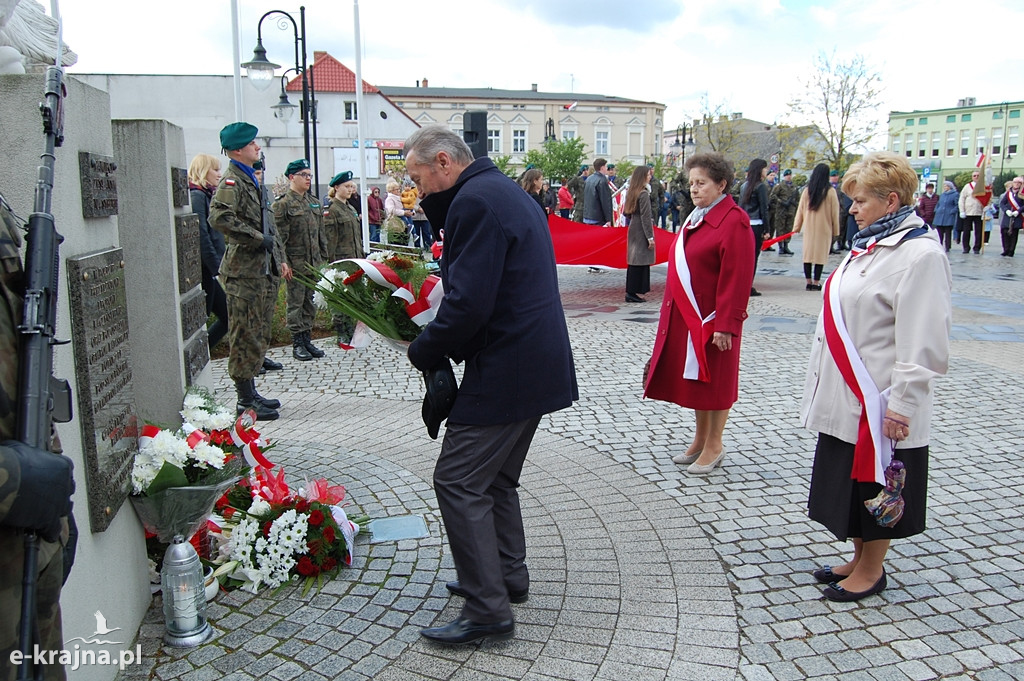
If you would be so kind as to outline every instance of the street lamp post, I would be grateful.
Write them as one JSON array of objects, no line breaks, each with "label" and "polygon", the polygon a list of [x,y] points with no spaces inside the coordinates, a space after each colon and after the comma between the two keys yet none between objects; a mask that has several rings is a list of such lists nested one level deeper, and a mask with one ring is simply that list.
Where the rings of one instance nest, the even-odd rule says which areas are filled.
[{"label": "street lamp post", "polygon": [[673,159],[673,165],[678,168],[681,168],[680,157],[682,150],[682,144],[680,140],[681,135],[684,135],[682,126],[677,126],[674,142],[670,146]]},{"label": "street lamp post", "polygon": [[555,133],[555,126],[553,118],[549,118],[546,123],[545,130],[545,142],[552,142],[556,140]]},{"label": "street lamp post", "polygon": [[[262,23],[269,15],[280,15],[278,25],[283,30],[287,29],[286,19],[291,22],[294,31],[295,43],[295,67],[285,72],[294,70],[302,76],[303,137],[305,158],[312,161],[316,193],[319,189],[318,154],[317,146],[315,92],[312,74],[307,67],[307,46],[305,26],[305,9],[303,5],[300,9],[300,20],[298,24],[289,13],[281,10],[272,10],[267,12],[260,18],[257,29],[257,44],[253,52],[253,59],[240,65],[247,70],[249,82],[259,90],[265,90],[270,84],[279,65],[269,61],[262,43]],[[278,104],[274,106],[275,116],[282,120],[288,120],[281,115],[290,116],[290,104],[282,86],[282,97]],[[312,124],[312,158],[310,157],[311,147],[310,134]]]}]

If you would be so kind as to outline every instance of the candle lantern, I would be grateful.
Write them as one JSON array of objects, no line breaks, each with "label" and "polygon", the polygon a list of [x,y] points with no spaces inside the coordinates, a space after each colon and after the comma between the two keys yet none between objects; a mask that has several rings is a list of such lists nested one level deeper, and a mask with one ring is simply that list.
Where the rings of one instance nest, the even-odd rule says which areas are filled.
[{"label": "candle lantern", "polygon": [[191,647],[199,645],[210,637],[212,630],[206,619],[206,602],[203,569],[200,559],[193,546],[180,535],[176,535],[165,553],[161,576],[165,628],[164,641],[173,647]]}]

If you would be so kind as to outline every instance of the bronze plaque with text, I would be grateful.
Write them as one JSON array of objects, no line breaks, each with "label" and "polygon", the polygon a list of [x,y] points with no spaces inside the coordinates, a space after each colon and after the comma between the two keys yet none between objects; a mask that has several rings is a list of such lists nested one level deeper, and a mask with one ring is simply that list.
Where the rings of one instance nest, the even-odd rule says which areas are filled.
[{"label": "bronze plaque with text", "polygon": [[180,308],[182,331],[182,340],[186,341],[198,330],[204,327],[208,316],[206,310],[206,296],[201,287],[196,287],[180,299]]},{"label": "bronze plaque with text", "polygon": [[113,157],[83,152],[79,152],[80,177],[82,201],[83,218],[94,218],[105,217],[118,214],[118,205],[116,171],[117,167]]},{"label": "bronze plaque with text", "polygon": [[200,285],[202,276],[199,225],[199,218],[196,214],[190,213],[175,216],[179,294],[183,295],[194,287]]},{"label": "bronze plaque with text", "polygon": [[174,207],[181,207],[190,205],[190,197],[188,185],[187,173],[186,169],[171,167],[172,197]]},{"label": "bronze plaque with text", "polygon": [[131,471],[137,446],[139,426],[134,397],[122,248],[114,249],[67,258],[67,271],[77,384],[78,417],[81,425],[91,528],[94,533],[106,529],[129,493]]}]

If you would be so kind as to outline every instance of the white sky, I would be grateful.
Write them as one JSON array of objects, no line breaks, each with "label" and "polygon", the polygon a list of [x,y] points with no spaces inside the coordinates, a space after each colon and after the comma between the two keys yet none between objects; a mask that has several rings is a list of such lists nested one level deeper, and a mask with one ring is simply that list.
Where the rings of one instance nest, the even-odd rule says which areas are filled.
[{"label": "white sky", "polygon": [[[431,86],[529,89],[536,82],[540,91],[603,94],[666,103],[665,131],[698,115],[703,92],[726,110],[767,122],[803,123],[789,114],[788,104],[800,91],[820,50],[844,58],[860,53],[883,74],[884,90],[878,102],[878,122],[883,128],[889,111],[954,107],[958,99],[973,95],[979,104],[1023,99],[1024,52],[1020,49],[1019,30],[1024,23],[1024,5],[1010,0],[908,0],[703,0],[445,0],[365,0],[359,4],[362,28],[364,80],[374,85],[411,86],[426,76]],[[64,0],[61,4],[66,42],[80,57],[70,72],[228,74],[232,72],[230,0]],[[306,0],[308,53],[324,49],[354,70],[353,0]],[[299,21],[298,6],[266,0],[239,0],[242,62],[251,58],[259,16],[273,8],[288,11]],[[262,25],[269,60],[289,66],[295,60],[292,26],[282,31],[270,16]]]}]

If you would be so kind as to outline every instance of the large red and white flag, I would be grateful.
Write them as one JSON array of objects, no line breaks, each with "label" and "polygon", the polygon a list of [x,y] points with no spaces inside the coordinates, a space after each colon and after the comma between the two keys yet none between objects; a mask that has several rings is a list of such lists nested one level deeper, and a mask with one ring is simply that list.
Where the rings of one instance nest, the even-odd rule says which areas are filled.
[{"label": "large red and white flag", "polygon": [[989,160],[987,155],[982,151],[977,159],[976,166],[979,171],[979,181],[974,184],[973,195],[983,206],[987,206],[992,197],[992,179],[989,175]]}]

